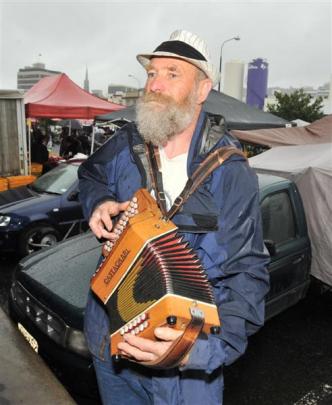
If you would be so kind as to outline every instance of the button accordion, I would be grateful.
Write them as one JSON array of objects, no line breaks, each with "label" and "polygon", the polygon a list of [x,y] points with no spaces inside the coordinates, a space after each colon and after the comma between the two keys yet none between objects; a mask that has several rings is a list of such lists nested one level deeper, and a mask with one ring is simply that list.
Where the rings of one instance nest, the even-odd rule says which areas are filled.
[{"label": "button accordion", "polygon": [[110,321],[111,356],[116,360],[120,359],[117,346],[125,333],[129,333],[155,340],[154,329],[159,326],[168,326],[185,331],[162,358],[153,363],[143,363],[148,366],[167,368],[177,366],[190,349],[200,333],[218,333],[220,329],[220,322],[211,287],[204,270],[196,254],[177,232],[177,228],[172,221],[164,219],[155,201],[146,189],[140,189],[136,193],[125,212],[121,216],[113,230],[119,236],[115,242],[106,242],[103,247],[103,260],[91,280],[91,287],[94,292],[106,306]]}]

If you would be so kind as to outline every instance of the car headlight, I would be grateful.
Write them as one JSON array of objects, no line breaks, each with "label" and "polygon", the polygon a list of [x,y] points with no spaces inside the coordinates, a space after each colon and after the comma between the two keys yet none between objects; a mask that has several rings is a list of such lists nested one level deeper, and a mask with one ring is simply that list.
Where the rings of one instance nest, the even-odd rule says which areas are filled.
[{"label": "car headlight", "polygon": [[4,227],[8,225],[10,222],[11,218],[10,216],[0,215],[0,226]]},{"label": "car headlight", "polygon": [[70,328],[68,332],[67,343],[67,347],[77,353],[85,357],[89,357],[89,351],[84,334],[83,332],[78,330],[72,329]]}]

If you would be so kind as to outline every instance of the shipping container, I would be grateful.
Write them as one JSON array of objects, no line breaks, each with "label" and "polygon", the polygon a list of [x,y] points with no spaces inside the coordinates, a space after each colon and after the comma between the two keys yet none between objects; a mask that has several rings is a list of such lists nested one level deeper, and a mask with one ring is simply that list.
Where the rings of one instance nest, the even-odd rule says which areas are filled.
[{"label": "shipping container", "polygon": [[28,174],[26,124],[25,120],[24,97],[23,93],[17,90],[0,90],[0,176],[3,177],[21,175],[26,175]]}]

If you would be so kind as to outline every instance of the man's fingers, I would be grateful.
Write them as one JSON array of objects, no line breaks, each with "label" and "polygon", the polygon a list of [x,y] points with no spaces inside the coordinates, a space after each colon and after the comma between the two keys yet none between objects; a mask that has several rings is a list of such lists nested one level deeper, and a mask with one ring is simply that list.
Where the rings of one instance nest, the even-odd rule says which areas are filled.
[{"label": "man's fingers", "polygon": [[129,201],[125,201],[127,202],[119,203],[119,211],[125,211],[128,207],[130,203]]},{"label": "man's fingers", "polygon": [[113,201],[106,201],[98,206],[94,211],[89,221],[89,225],[93,233],[99,238],[103,238],[113,240],[117,239],[117,235],[111,232],[113,227],[113,223],[111,217],[118,215],[120,211],[124,211],[129,205],[129,201],[120,203]]},{"label": "man's fingers", "polygon": [[161,340],[168,341],[173,341],[183,334],[183,331],[180,331],[172,328],[166,327],[159,327],[154,330],[154,333],[157,338]]},{"label": "man's fingers", "polygon": [[99,206],[99,211],[96,212],[99,213],[101,221],[105,224],[104,225],[109,232],[112,230],[113,225],[111,217],[118,215],[121,211],[123,211],[128,207],[129,203],[128,201],[123,203],[113,202],[115,201],[111,201],[104,203]]},{"label": "man's fingers", "polygon": [[108,232],[104,227],[101,231],[101,238],[103,238],[109,240],[113,242],[118,239],[118,235],[117,234],[113,232]]},{"label": "man's fingers", "polygon": [[[118,344],[118,348],[121,354],[124,355],[130,359],[134,359],[140,362],[144,361],[145,362],[157,360],[159,358],[168,350],[175,340],[179,338],[184,332],[167,327],[159,327],[155,329],[155,336],[161,340],[155,341],[128,334],[123,335],[124,341]],[[181,362],[182,367],[188,362],[189,356],[189,352]]]},{"label": "man's fingers", "polygon": [[106,230],[110,232],[111,231],[113,227],[113,223],[111,218],[112,214],[109,212],[107,208],[105,209],[100,211],[100,220],[106,229]]},{"label": "man's fingers", "polygon": [[171,342],[157,342],[152,340],[139,337],[128,334],[124,335],[124,341],[118,344],[118,349],[123,352],[125,352],[127,356],[133,357],[137,360],[142,361],[150,361],[155,359],[159,357],[165,353],[171,344]]},{"label": "man's fingers", "polygon": [[130,345],[139,349],[139,350],[151,352],[154,348],[154,344],[155,342],[149,339],[144,338],[137,336],[132,335],[128,333],[124,335],[124,341],[128,343]]},{"label": "man's fingers", "polygon": [[154,353],[148,352],[143,351],[136,347],[124,342],[120,343],[119,343],[118,347],[121,353],[122,354],[123,354],[129,358],[133,358],[137,361],[151,361],[156,359],[157,357]]},{"label": "man's fingers", "polygon": [[101,238],[102,237],[102,233],[103,227],[101,226],[100,221],[93,217],[91,217],[89,222],[89,226],[92,231],[96,236],[97,238]]}]

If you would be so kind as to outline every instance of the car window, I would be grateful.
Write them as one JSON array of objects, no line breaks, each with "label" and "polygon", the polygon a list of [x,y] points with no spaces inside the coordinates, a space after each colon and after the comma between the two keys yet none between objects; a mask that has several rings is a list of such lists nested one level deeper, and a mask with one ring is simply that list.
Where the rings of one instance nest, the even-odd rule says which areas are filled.
[{"label": "car window", "polygon": [[264,239],[272,240],[274,243],[279,244],[286,242],[296,237],[295,221],[291,203],[288,192],[282,191],[266,197],[263,201],[261,207]]},{"label": "car window", "polygon": [[63,164],[56,167],[43,175],[36,180],[33,184],[33,188],[39,191],[43,192],[59,194],[63,194],[70,188],[77,178],[78,165],[67,164]]}]

